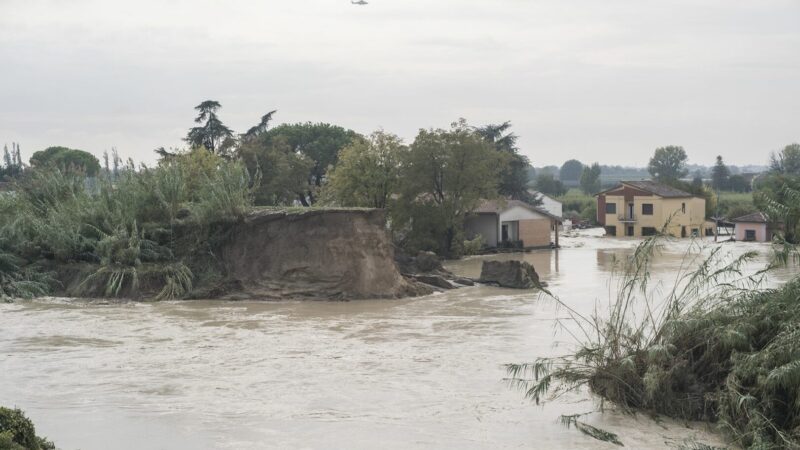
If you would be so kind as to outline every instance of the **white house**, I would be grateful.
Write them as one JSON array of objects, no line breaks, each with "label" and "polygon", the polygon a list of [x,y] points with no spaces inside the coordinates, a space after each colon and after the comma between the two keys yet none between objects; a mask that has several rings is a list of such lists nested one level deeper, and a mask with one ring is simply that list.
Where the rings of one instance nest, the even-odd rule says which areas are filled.
[{"label": "white house", "polygon": [[473,239],[479,235],[483,237],[485,244],[489,247],[496,247],[504,243],[518,243],[525,248],[537,248],[550,247],[553,242],[551,238],[551,231],[555,231],[555,239],[554,244],[558,246],[558,228],[561,218],[550,213],[543,208],[532,206],[524,202],[515,200],[484,201],[465,221],[465,232],[467,239]]},{"label": "white house", "polygon": [[542,200],[542,203],[540,207],[552,215],[558,217],[563,217],[563,207],[562,203],[555,199],[549,196],[538,191],[532,190],[527,191],[536,198]]}]

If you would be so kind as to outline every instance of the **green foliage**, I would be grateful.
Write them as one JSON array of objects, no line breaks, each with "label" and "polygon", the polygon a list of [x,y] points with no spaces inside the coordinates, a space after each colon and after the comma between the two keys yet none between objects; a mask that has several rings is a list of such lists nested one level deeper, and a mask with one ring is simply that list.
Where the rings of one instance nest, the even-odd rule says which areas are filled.
[{"label": "green foliage", "polygon": [[48,294],[53,281],[49,274],[32,269],[34,268],[23,267],[23,260],[9,253],[5,252],[0,249],[0,301],[9,301],[15,298],[31,298]]},{"label": "green foliage", "polygon": [[567,191],[562,182],[554,177],[550,172],[540,171],[536,178],[535,184],[536,190],[545,194],[553,196],[561,196]]},{"label": "green foliage", "polygon": [[771,154],[770,168],[771,172],[779,174],[795,176],[800,176],[800,144],[794,143],[786,146],[781,152]]},{"label": "green foliage", "polygon": [[500,179],[498,189],[500,195],[508,198],[525,201],[535,205],[536,201],[528,192],[529,175],[527,170],[530,166],[528,158],[523,155],[519,154],[519,149],[516,144],[518,137],[513,133],[507,133],[511,126],[511,122],[507,121],[501,124],[492,124],[476,128],[476,132],[488,142],[492,144],[505,157],[505,164],[500,173]]},{"label": "green foliage", "polygon": [[601,191],[601,184],[600,180],[601,170],[599,163],[594,163],[590,166],[584,167],[580,179],[581,189],[587,194],[594,195]]},{"label": "green foliage", "polygon": [[299,153],[295,152],[284,136],[272,137],[264,133],[251,139],[246,139],[238,150],[238,155],[244,163],[250,172],[259,171],[262,175],[261,181],[255,185],[255,203],[264,206],[292,205],[295,200],[306,197],[309,188],[308,177],[314,165],[313,161]]},{"label": "green foliage", "polygon": [[648,166],[648,170],[652,177],[660,182],[665,182],[677,180],[686,176],[688,172],[686,168],[687,155],[684,149],[679,146],[668,146],[656,149],[654,155],[650,160]]},{"label": "green foliage", "polygon": [[503,167],[504,159],[496,149],[479,135],[462,120],[452,125],[450,130],[421,130],[407,153],[402,165],[401,180],[398,201],[392,213],[393,228],[396,234],[400,234],[400,242],[413,251],[420,250],[431,250],[446,256],[460,255],[464,220],[483,200],[497,197],[498,176]]},{"label": "green foliage", "polygon": [[563,212],[564,216],[574,220],[587,220],[591,222],[596,222],[597,215],[596,208],[597,201],[595,197],[587,194],[578,189],[570,189],[567,193],[557,198],[562,204]]},{"label": "green foliage", "polygon": [[758,208],[766,213],[773,221],[782,223],[782,238],[793,244],[800,243],[800,176],[796,176],[780,174],[771,174],[763,183],[754,195],[755,203]]},{"label": "green foliage", "polygon": [[136,172],[130,164],[115,180],[103,178],[91,189],[86,188],[83,177],[51,168],[30,171],[16,184],[16,195],[0,197],[0,251],[14,256],[4,276],[3,286],[21,286],[29,289],[29,293],[16,289],[6,296],[18,297],[44,294],[47,280],[34,262],[42,260],[58,267],[78,263],[92,268],[72,294],[95,296],[128,296],[152,295],[157,298],[176,298],[188,294],[195,283],[194,273],[198,270],[204,273],[214,267],[213,250],[231,223],[241,221],[253,206],[253,185],[259,182],[258,173],[253,178],[241,163],[230,162],[201,148],[165,159],[155,168],[142,167]]},{"label": "green foliage", "polygon": [[322,193],[323,203],[345,206],[384,208],[388,206],[392,194],[396,193],[399,185],[401,163],[407,150],[398,136],[381,131],[376,131],[365,140],[356,140],[340,152],[338,165],[330,171]]},{"label": "green foliage", "polygon": [[5,450],[55,450],[55,445],[46,439],[36,435],[35,428],[31,420],[19,409],[12,409],[0,407],[0,449]]},{"label": "green foliage", "polygon": [[719,215],[728,219],[732,219],[746,215],[758,211],[758,209],[755,205],[753,195],[749,193],[744,193],[726,192],[719,192],[718,207]]},{"label": "green foliage", "polygon": [[485,242],[483,236],[479,235],[471,240],[465,240],[463,244],[463,255],[466,256],[475,255],[479,254],[483,250],[485,246]]},{"label": "green foliage", "polygon": [[559,173],[559,179],[563,182],[579,182],[583,173],[584,165],[580,161],[573,159],[566,161],[561,167]]},{"label": "green foliage", "polygon": [[24,168],[22,162],[20,151],[19,144],[12,142],[12,146],[10,152],[6,145],[4,145],[3,152],[3,160],[1,165],[0,163],[0,181],[9,180],[18,176],[23,172]]},{"label": "green foliage", "polygon": [[98,159],[91,154],[82,150],[72,149],[64,147],[48,147],[47,149],[35,152],[30,159],[30,162],[33,167],[40,168],[51,167],[56,168],[65,173],[79,173],[91,177],[96,176],[100,170],[100,164]]},{"label": "green foliage", "polygon": [[717,156],[716,163],[712,170],[712,181],[711,186],[716,190],[722,190],[729,189],[730,183],[730,171],[723,161],[722,156]]},{"label": "green foliage", "polygon": [[204,148],[213,153],[224,153],[224,145],[225,141],[233,138],[233,131],[222,123],[217,115],[217,111],[221,106],[219,102],[211,100],[206,100],[194,108],[198,111],[198,115],[194,121],[201,125],[190,129],[185,140],[192,148]]},{"label": "green foliage", "polygon": [[[255,169],[251,164],[258,160],[258,156],[274,145],[279,147],[288,154],[296,155],[300,160],[292,160],[288,163],[293,167],[292,173],[301,166],[300,161],[308,162],[308,168],[304,175],[304,187],[297,193],[296,197],[305,207],[316,203],[318,192],[329,169],[337,164],[339,152],[355,140],[362,139],[356,132],[337,126],[325,123],[310,123],[283,124],[273,128],[261,134],[259,140],[252,145],[256,147],[249,151],[257,157],[245,158],[251,171]],[[260,165],[265,172],[264,181],[268,182],[272,179],[266,175],[268,168]],[[291,184],[295,184],[296,180],[292,178]]]},{"label": "green foliage", "polygon": [[643,242],[627,262],[618,283],[617,294],[606,313],[585,317],[554,297],[571,319],[560,324],[576,339],[578,347],[574,353],[562,357],[539,359],[533,363],[508,366],[511,383],[525,390],[527,396],[538,402],[561,393],[588,387],[595,394],[627,410],[643,409],[686,420],[709,420],[717,422],[745,447],[762,449],[794,448],[800,444],[796,431],[800,425],[800,347],[796,345],[800,332],[800,278],[779,289],[759,289],[765,271],[743,276],[743,268],[755,255],[749,252],[735,259],[721,252],[721,247],[712,248],[708,257],[700,257],[698,249],[690,249],[675,281],[660,302],[657,286],[650,287],[650,266],[665,237],[656,236]]}]

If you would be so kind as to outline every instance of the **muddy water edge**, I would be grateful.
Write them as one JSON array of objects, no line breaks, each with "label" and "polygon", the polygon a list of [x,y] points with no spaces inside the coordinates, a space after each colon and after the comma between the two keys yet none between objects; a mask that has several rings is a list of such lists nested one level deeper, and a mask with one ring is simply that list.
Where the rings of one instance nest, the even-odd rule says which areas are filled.
[{"label": "muddy water edge", "polygon": [[[594,406],[589,394],[573,394],[537,408],[504,383],[503,363],[531,361],[534,357],[565,353],[570,348],[569,338],[555,331],[554,320],[559,314],[554,305],[531,292],[477,286],[416,299],[339,302],[240,302],[206,301],[147,303],[92,302],[72,299],[48,299],[0,305],[0,405],[22,407],[37,425],[37,430],[65,449],[219,448],[226,449],[273,448],[521,448],[618,448],[565,429],[556,421],[559,415],[591,411]],[[564,237],[562,250],[473,258],[452,262],[448,267],[460,275],[476,276],[483,259],[524,259],[532,263],[554,293],[578,311],[589,311],[609,298],[609,279],[615,260],[630,254],[637,241],[602,239],[589,233]],[[667,448],[691,436],[711,445],[722,441],[700,423],[692,426],[608,412],[589,416],[587,422],[617,433],[628,448]],[[655,278],[669,280],[679,268],[687,243],[669,244],[655,265]],[[738,244],[729,246],[734,253],[756,249],[766,258],[768,246]],[[768,281],[776,285],[792,276],[793,270],[775,272]]]}]

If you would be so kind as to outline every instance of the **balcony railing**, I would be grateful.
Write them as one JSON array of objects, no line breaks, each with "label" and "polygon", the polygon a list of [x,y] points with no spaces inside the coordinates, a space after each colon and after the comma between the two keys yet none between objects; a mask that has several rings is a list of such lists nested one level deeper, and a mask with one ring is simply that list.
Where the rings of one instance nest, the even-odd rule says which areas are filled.
[{"label": "balcony railing", "polygon": [[636,216],[635,214],[630,214],[628,215],[619,215],[618,218],[619,221],[625,223],[633,223],[637,221]]}]

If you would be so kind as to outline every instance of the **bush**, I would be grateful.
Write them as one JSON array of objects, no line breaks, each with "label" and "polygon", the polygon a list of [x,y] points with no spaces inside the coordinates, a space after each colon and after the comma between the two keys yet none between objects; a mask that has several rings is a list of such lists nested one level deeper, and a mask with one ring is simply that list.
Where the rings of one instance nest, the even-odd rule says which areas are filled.
[{"label": "bush", "polygon": [[240,163],[227,161],[202,149],[172,156],[153,168],[141,167],[137,172],[132,163],[113,179],[107,177],[90,186],[80,174],[63,172],[51,167],[28,170],[24,178],[17,183],[15,195],[0,197],[0,298],[45,295],[51,286],[35,261],[61,269],[76,263],[92,269],[78,271],[83,278],[68,295],[136,297],[143,294],[163,298],[178,298],[187,295],[195,283],[196,270],[212,277],[218,265],[213,255],[215,246],[224,239],[231,224],[242,221],[253,205],[252,185],[258,185],[258,174],[252,177]]},{"label": "bush", "polygon": [[482,235],[477,235],[474,239],[470,240],[465,240],[463,244],[463,256],[477,255],[482,251],[485,246],[485,242]]},{"label": "bush", "polygon": [[[707,259],[695,257],[685,262],[672,291],[665,294],[665,303],[659,303],[654,296],[658,288],[649,288],[649,266],[664,237],[657,236],[644,241],[627,264],[620,282],[617,296],[610,304],[608,315],[584,317],[556,299],[571,316],[581,338],[576,352],[565,357],[540,359],[533,363],[507,366],[513,382],[526,390],[526,395],[539,402],[550,393],[556,394],[588,387],[595,394],[629,411],[642,409],[685,420],[707,420],[716,422],[746,448],[775,449],[800,446],[800,334],[800,277],[779,289],[757,289],[764,271],[744,278],[741,270],[756,254],[748,253],[732,260],[716,247]],[[648,311],[638,318],[634,311]],[[600,435],[602,440],[617,437]],[[571,424],[575,416],[567,416]]]},{"label": "bush", "polygon": [[0,407],[0,450],[55,450],[55,445],[51,442],[43,438],[36,435],[34,425],[25,415],[21,410]]}]

